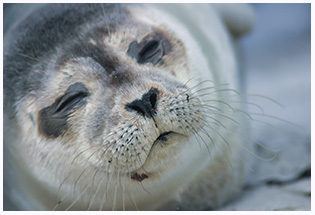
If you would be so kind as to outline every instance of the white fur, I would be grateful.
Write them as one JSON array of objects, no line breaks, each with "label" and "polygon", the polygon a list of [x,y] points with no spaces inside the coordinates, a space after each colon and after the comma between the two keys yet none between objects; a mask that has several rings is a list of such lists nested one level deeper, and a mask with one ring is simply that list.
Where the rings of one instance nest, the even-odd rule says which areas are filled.
[{"label": "white fur", "polygon": [[[210,145],[201,144],[193,135],[188,139],[182,140],[182,145],[175,145],[168,148],[167,156],[161,152],[154,154],[158,159],[146,160],[143,165],[143,169],[154,172],[151,180],[145,180],[140,183],[134,181],[122,182],[122,187],[116,186],[119,182],[117,178],[110,180],[111,174],[107,175],[107,182],[94,189],[106,190],[106,197],[99,193],[95,198],[95,202],[101,203],[104,196],[108,200],[103,209],[123,209],[136,210],[132,198],[139,209],[144,210],[161,209],[179,207],[198,209],[205,207],[216,207],[230,199],[239,189],[242,183],[243,173],[242,161],[239,156],[242,149],[241,142],[234,136],[238,126],[220,115],[214,115],[216,119],[226,125],[227,129],[214,125],[205,132],[199,132],[200,138],[208,140]],[[205,80],[213,80],[213,85],[228,83],[228,88],[238,89],[238,67],[233,47],[233,42],[217,10],[209,5],[193,4],[179,4],[175,5],[157,4],[158,5],[130,6],[130,11],[133,17],[141,22],[170,31],[185,44],[187,58],[175,67],[179,79],[183,84],[193,77],[187,84],[190,88]],[[17,104],[19,114],[18,119],[23,126],[21,136],[25,138],[20,143],[14,143],[15,150],[13,161],[21,165],[20,170],[27,169],[32,173],[25,175],[18,173],[19,181],[24,188],[25,200],[15,200],[21,205],[28,201],[32,209],[49,210],[55,205],[54,190],[62,184],[65,176],[71,174],[69,181],[64,184],[63,190],[59,194],[63,196],[69,193],[68,199],[70,203],[73,196],[78,197],[79,193],[73,193],[71,184],[75,183],[78,176],[82,174],[82,179],[77,184],[78,188],[82,190],[94,180],[94,169],[88,169],[82,173],[82,167],[78,164],[88,158],[84,155],[73,162],[75,153],[71,150],[60,151],[58,144],[62,145],[65,140],[59,137],[55,140],[51,140],[53,144],[49,144],[47,139],[37,138],[36,144],[29,139],[38,136],[36,129],[29,119],[28,113],[35,113],[39,109],[43,108],[49,103],[48,99],[61,93],[63,88],[48,84],[56,88],[50,90],[51,95],[40,95],[43,100],[39,101],[31,96]],[[229,100],[230,92],[226,92],[218,94],[210,94],[202,98],[200,103],[208,103],[208,100]],[[219,103],[212,104],[226,113],[228,117],[238,120],[238,116],[233,114],[227,107]],[[77,151],[82,151],[89,147],[86,138],[87,134],[83,132],[78,135],[82,141]],[[91,194],[87,192],[78,201],[79,209],[85,207]],[[91,80],[88,87],[92,89],[99,86],[96,80]],[[104,181],[104,175],[96,175],[95,181]],[[94,107],[88,104],[86,113],[92,111]],[[63,80],[62,74],[60,77],[54,77],[51,81]],[[39,165],[52,167],[50,168],[30,168]],[[184,72],[183,63],[187,63],[189,70]],[[115,41],[109,42],[105,40],[104,42],[115,46]],[[154,130],[153,125],[142,126],[150,129]],[[207,134],[213,138],[215,144],[211,143]],[[91,158],[93,164],[97,164],[98,159]],[[220,135],[224,136],[229,145],[228,147],[224,141]],[[130,95],[130,99],[139,96],[137,95]],[[116,189],[124,193],[118,195]],[[88,75],[90,68],[85,68]],[[128,180],[121,176],[121,181]],[[116,196],[116,201],[110,198]],[[63,83],[66,87],[70,83]],[[49,162],[42,165],[42,161]],[[167,205],[167,201],[174,205]],[[96,41],[91,40],[92,45]],[[69,168],[57,168],[63,166]],[[127,195],[131,193],[131,198]]]}]

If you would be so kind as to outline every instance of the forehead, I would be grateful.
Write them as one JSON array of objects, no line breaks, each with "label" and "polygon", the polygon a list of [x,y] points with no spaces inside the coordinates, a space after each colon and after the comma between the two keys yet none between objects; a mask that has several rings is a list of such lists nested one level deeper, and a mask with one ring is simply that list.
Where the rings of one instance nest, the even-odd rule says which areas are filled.
[{"label": "forehead", "polygon": [[[108,71],[115,71],[119,65],[119,61],[123,60],[129,47],[132,42],[140,43],[142,41],[156,40],[171,41],[175,42],[176,38],[172,33],[164,24],[145,21],[147,20],[149,15],[145,7],[141,5],[129,5],[127,6],[116,6],[116,12],[111,11],[109,15],[105,9],[101,15],[101,21],[86,24],[85,23],[76,37],[61,46],[63,51],[56,64],[62,66],[73,59],[78,58],[91,58]],[[140,18],[135,15],[135,13],[141,13]],[[178,47],[179,41],[176,41]],[[110,62],[116,62],[114,64]]]},{"label": "forehead", "polygon": [[[177,74],[180,79],[185,79],[187,75],[184,71],[186,70],[185,65],[186,51],[183,44],[178,36],[168,24],[159,12],[154,10],[147,5],[119,5],[111,7],[101,6],[104,10],[99,10],[98,18],[83,24],[79,27],[79,31],[74,28],[73,37],[61,44],[56,61],[57,68],[55,71],[58,75],[53,77],[53,82],[58,78],[60,85],[60,89],[65,88],[74,81],[91,82],[102,80],[106,82],[110,79],[109,75],[116,71],[120,71],[124,70],[126,80],[132,80],[130,77],[143,72],[157,72],[162,70],[175,75],[176,71],[183,71]],[[138,44],[140,51],[147,42],[153,40],[164,41],[165,46],[164,52],[163,63],[155,65],[153,64],[139,64],[128,51],[131,44]],[[156,21],[161,17],[160,21]]]}]

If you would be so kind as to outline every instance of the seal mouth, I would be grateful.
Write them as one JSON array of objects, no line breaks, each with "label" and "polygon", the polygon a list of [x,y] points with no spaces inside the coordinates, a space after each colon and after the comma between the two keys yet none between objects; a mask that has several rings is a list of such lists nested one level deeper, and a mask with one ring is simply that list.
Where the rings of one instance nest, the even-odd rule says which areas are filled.
[{"label": "seal mouth", "polygon": [[167,135],[168,136],[170,134],[175,133],[171,131],[167,132],[165,132],[159,135],[159,137],[153,142],[156,143],[158,141],[163,141],[164,142],[168,141]]},{"label": "seal mouth", "polygon": [[[172,131],[167,131],[169,132],[165,132],[159,135],[155,141],[153,143],[152,147],[150,151],[151,152],[156,145],[160,144],[164,144],[169,140],[168,136],[171,134],[176,134],[176,133]],[[132,180],[135,180],[139,182],[143,181],[145,179],[149,178],[149,177],[148,173],[141,173],[143,174],[138,173],[135,171],[136,172],[132,172],[131,177]]]},{"label": "seal mouth", "polygon": [[[186,135],[172,131],[168,131],[160,134],[153,143],[153,144],[146,159],[141,168],[143,168],[143,166],[145,166],[148,160],[152,155],[151,153],[156,150],[160,150],[156,148],[163,147],[168,145],[172,145],[174,142],[173,137],[180,137],[184,138],[187,137]],[[151,172],[150,171],[142,172],[144,170],[140,170],[140,168],[137,170],[133,171],[131,175],[131,179],[140,182],[151,177]],[[139,169],[139,173],[138,171]]]},{"label": "seal mouth", "polygon": [[159,135],[153,143],[152,148],[157,145],[166,145],[169,143],[167,142],[172,142],[172,138],[175,136],[182,137],[187,137],[186,135],[172,131],[169,131],[165,132]]},{"label": "seal mouth", "polygon": [[165,146],[170,144],[173,143],[173,138],[176,136],[185,136],[183,135],[182,135],[173,131],[166,131],[168,132],[161,133],[156,139],[153,143],[151,147],[151,151],[158,146]]}]

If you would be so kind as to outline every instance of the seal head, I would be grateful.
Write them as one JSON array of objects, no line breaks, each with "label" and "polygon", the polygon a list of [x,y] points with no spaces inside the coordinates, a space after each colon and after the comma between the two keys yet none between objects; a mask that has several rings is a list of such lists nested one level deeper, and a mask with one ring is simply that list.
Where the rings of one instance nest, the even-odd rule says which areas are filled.
[{"label": "seal head", "polygon": [[[11,40],[7,39],[5,45],[5,112],[8,119],[5,128],[8,132],[6,143],[10,142],[12,162],[18,163],[25,173],[17,173],[24,184],[21,192],[33,197],[28,204],[37,209],[76,210],[117,210],[156,209],[161,208],[172,199],[179,201],[184,190],[189,191],[191,184],[207,174],[216,175],[213,171],[222,165],[215,163],[222,154],[227,154],[232,158],[231,152],[217,150],[214,146],[227,132],[221,130],[227,125],[230,129],[235,126],[225,122],[228,115],[224,111],[228,108],[221,99],[223,94],[213,85],[203,86],[205,78],[212,80],[216,79],[200,49],[198,44],[183,25],[170,15],[150,6],[130,5],[95,5],[58,4],[47,7],[40,7],[7,34],[14,35]],[[208,164],[215,166],[212,173],[203,173]],[[220,119],[218,111],[223,111],[225,119]],[[238,152],[238,146],[236,142],[231,148]],[[235,59],[229,53],[225,59]],[[215,155],[209,157],[209,152]],[[173,20],[172,24],[166,21]]]}]

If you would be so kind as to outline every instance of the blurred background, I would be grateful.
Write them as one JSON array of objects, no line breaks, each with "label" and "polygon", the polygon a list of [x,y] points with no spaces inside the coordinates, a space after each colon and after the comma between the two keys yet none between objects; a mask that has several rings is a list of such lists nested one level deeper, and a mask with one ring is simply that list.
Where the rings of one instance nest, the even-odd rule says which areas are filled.
[{"label": "blurred background", "polygon": [[[255,23],[253,31],[240,40],[244,55],[246,92],[250,94],[257,94],[269,97],[280,103],[282,107],[271,101],[261,97],[249,96],[248,101],[258,104],[263,108],[264,113],[254,106],[249,107],[248,112],[269,115],[270,116],[254,117],[273,126],[262,123],[252,123],[254,128],[250,131],[252,137],[268,149],[256,145],[256,153],[261,159],[257,158],[245,188],[245,192],[231,203],[221,209],[224,210],[310,210],[311,205],[311,86],[311,4],[251,4],[255,14]],[[272,155],[276,155],[274,159],[268,160]]]}]

